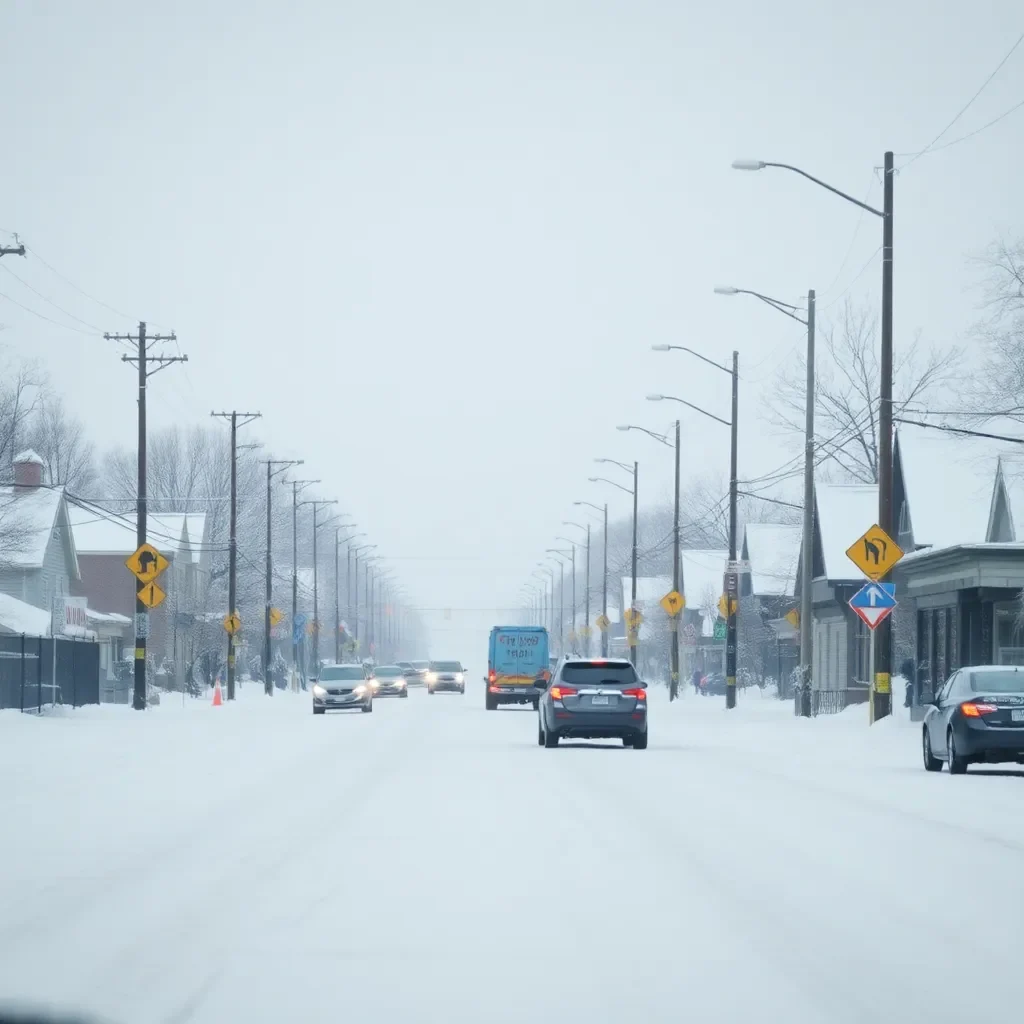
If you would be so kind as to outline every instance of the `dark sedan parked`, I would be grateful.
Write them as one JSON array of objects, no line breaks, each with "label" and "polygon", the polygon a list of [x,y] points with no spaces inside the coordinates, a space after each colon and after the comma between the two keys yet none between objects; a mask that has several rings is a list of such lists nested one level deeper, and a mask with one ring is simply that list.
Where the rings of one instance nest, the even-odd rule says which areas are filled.
[{"label": "dark sedan parked", "polygon": [[1024,764],[1024,670],[1018,667],[989,665],[963,668],[953,673],[942,687],[927,711],[922,730],[922,747],[924,767],[929,771],[940,771],[945,761],[951,774],[964,774],[969,764],[1014,762]]},{"label": "dark sedan parked", "polygon": [[540,699],[538,709],[538,744],[549,748],[556,747],[562,738],[620,738],[624,746],[645,750],[648,742],[647,702],[646,684],[639,679],[633,666],[627,659],[576,659],[564,661],[554,675],[550,685]]}]

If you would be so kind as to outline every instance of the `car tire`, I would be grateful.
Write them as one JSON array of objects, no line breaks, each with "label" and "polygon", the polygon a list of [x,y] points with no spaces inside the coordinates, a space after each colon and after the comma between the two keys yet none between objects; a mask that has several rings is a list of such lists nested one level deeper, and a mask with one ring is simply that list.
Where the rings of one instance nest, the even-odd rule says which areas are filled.
[{"label": "car tire", "polygon": [[538,718],[538,733],[537,742],[539,746],[545,746],[545,735],[544,730],[541,723]]},{"label": "car tire", "polygon": [[557,747],[559,743],[559,737],[558,733],[549,731],[545,729],[543,734],[544,740],[544,746],[549,749]]},{"label": "car tire", "polygon": [[408,691],[407,689],[402,692],[401,692],[400,696],[403,700],[404,699],[408,698]]},{"label": "car tire", "polygon": [[428,686],[427,691],[429,695],[434,695],[435,691],[433,688]]},{"label": "car tire", "polygon": [[459,690],[460,695],[464,695],[465,693],[465,688],[463,685]]},{"label": "car tire", "polygon": [[952,775],[966,774],[968,762],[957,753],[955,745],[953,730],[949,729],[947,733],[947,760],[949,772]]},{"label": "car tire", "polygon": [[313,709],[313,714],[316,715],[324,714],[326,709],[322,707],[318,707],[314,706]]},{"label": "car tire", "polygon": [[622,736],[622,743],[624,747],[631,747],[633,744],[633,736]]},{"label": "car tire", "polygon": [[644,732],[635,734],[632,740],[632,748],[635,749],[642,750],[647,749],[648,743],[648,734],[646,730]]},{"label": "car tire", "polygon": [[539,697],[534,697],[531,702],[534,710],[539,710]]},{"label": "car tire", "polygon": [[942,761],[934,756],[931,749],[929,732],[926,725],[922,730],[922,748],[924,769],[929,772],[939,772],[942,768]]},{"label": "car tire", "polygon": [[488,692],[485,697],[485,708],[489,711],[493,711],[497,709],[497,702],[493,695]]},{"label": "car tire", "polygon": [[373,710],[373,706],[372,701],[362,706],[362,713],[371,713]]}]

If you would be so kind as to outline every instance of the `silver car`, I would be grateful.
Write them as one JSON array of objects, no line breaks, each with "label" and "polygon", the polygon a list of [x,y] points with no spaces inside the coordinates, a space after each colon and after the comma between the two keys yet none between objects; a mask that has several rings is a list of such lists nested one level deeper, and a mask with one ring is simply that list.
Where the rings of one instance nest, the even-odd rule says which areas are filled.
[{"label": "silver car", "polygon": [[373,690],[366,676],[366,671],[361,664],[324,665],[312,686],[313,714],[323,714],[328,710],[359,710],[366,714],[373,711]]}]

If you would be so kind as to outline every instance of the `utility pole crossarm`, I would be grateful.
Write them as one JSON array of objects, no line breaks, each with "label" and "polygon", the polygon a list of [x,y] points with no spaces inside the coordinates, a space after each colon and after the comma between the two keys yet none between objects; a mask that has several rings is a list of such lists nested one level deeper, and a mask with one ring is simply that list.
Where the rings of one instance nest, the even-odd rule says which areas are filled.
[{"label": "utility pole crossarm", "polygon": [[26,248],[23,243],[13,247],[0,247],[0,257],[7,255],[18,255],[24,257],[26,254]]}]

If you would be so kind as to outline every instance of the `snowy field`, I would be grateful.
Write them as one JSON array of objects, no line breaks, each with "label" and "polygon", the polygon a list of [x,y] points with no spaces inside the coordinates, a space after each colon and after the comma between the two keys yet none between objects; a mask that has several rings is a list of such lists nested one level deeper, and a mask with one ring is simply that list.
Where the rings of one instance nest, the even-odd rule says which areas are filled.
[{"label": "snowy field", "polygon": [[643,752],[597,743],[538,749],[534,713],[514,708],[487,714],[479,684],[464,697],[413,692],[409,701],[377,701],[373,715],[312,716],[306,695],[279,694],[269,701],[252,685],[232,707],[172,699],[143,716],[121,707],[90,708],[44,718],[1,712],[0,997],[90,1013],[119,1024],[258,1022],[740,1022],[784,1020],[792,1024],[1005,1020],[1021,1017],[1017,972],[1024,940],[1024,774],[974,767],[965,778],[921,770],[917,729],[900,717],[868,729],[864,707],[807,722],[754,690],[728,715],[721,700],[687,695],[675,706],[653,693],[650,748]]}]

